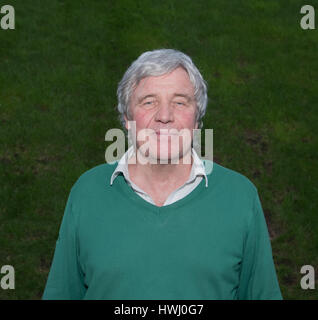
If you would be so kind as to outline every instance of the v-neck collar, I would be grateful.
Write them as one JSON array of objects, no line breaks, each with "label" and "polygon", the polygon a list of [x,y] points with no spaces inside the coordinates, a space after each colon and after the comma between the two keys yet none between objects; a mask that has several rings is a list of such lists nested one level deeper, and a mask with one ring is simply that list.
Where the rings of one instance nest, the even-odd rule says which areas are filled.
[{"label": "v-neck collar", "polygon": [[171,204],[163,206],[158,206],[149,202],[137,195],[131,187],[127,184],[123,175],[119,173],[118,177],[112,186],[116,188],[118,185],[118,191],[120,191],[122,195],[127,196],[135,205],[140,206],[140,205],[157,215],[164,215],[169,212],[186,204],[201,193],[207,190],[204,183],[203,178],[200,183],[193,191],[183,198]]}]

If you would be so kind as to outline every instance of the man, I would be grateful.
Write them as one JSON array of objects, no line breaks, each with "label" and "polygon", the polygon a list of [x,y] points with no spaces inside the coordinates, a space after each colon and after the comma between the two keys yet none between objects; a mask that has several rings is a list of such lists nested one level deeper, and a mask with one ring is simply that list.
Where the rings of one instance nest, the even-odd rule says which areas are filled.
[{"label": "man", "polygon": [[118,108],[122,122],[127,129],[131,129],[130,124],[135,124],[133,144],[117,164],[103,164],[84,173],[73,186],[66,207],[57,242],[53,261],[43,298],[52,299],[282,299],[275,271],[267,228],[256,188],[246,177],[214,163],[212,173],[205,169],[212,161],[202,161],[192,147],[193,136],[185,134],[201,127],[207,104],[206,85],[200,73],[188,56],[176,50],[163,49],[143,53],[128,69],[118,87]]}]

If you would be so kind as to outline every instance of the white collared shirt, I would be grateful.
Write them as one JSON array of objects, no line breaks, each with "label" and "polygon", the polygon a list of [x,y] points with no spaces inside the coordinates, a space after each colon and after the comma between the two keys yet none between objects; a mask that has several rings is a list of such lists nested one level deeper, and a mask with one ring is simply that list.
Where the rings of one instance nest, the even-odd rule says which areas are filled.
[{"label": "white collared shirt", "polygon": [[[208,179],[206,173],[204,164],[195,151],[192,147],[192,155],[193,161],[191,170],[190,175],[186,183],[171,193],[168,197],[163,205],[164,206],[171,204],[183,198],[192,192],[200,183],[204,176],[205,179],[205,184],[208,188]],[[127,162],[131,157],[134,153],[134,148],[135,147],[131,146],[118,162],[118,164],[111,177],[110,184],[111,186],[115,178],[121,173],[123,174],[126,181],[133,190],[141,197],[145,200],[155,205],[155,204],[151,197],[144,191],[131,181],[129,175],[128,164]]]}]

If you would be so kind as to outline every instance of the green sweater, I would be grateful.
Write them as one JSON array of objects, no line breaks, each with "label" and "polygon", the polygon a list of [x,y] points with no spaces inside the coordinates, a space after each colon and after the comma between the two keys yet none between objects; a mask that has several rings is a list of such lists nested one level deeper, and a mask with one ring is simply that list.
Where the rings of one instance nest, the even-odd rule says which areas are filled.
[{"label": "green sweater", "polygon": [[127,300],[218,299],[282,299],[276,275],[268,232],[262,209],[255,186],[244,176],[214,163],[212,172],[208,175],[209,187],[205,187],[204,179],[189,195],[170,205],[158,207],[142,199],[128,186],[122,175],[118,176],[111,187],[110,178],[116,166],[111,164],[102,164],[84,173],[73,186],[67,202],[43,299],[120,299]]}]

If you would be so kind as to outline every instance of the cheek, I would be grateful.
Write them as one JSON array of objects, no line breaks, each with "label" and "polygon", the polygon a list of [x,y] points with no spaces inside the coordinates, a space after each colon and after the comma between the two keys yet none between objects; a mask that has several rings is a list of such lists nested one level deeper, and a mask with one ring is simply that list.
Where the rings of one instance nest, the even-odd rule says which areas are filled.
[{"label": "cheek", "polygon": [[149,128],[149,125],[151,121],[152,117],[150,113],[151,112],[146,112],[142,110],[138,110],[138,112],[135,112],[133,116],[133,120],[136,121],[136,136],[138,136],[139,132],[144,129]]},{"label": "cheek", "polygon": [[136,112],[133,117],[134,121],[136,121],[136,128],[138,129],[147,127],[149,120],[149,115],[147,113],[140,111],[138,112]]},{"label": "cheek", "polygon": [[183,125],[184,128],[194,128],[196,120],[196,116],[195,112],[183,112],[179,114],[178,117],[179,122]]}]

